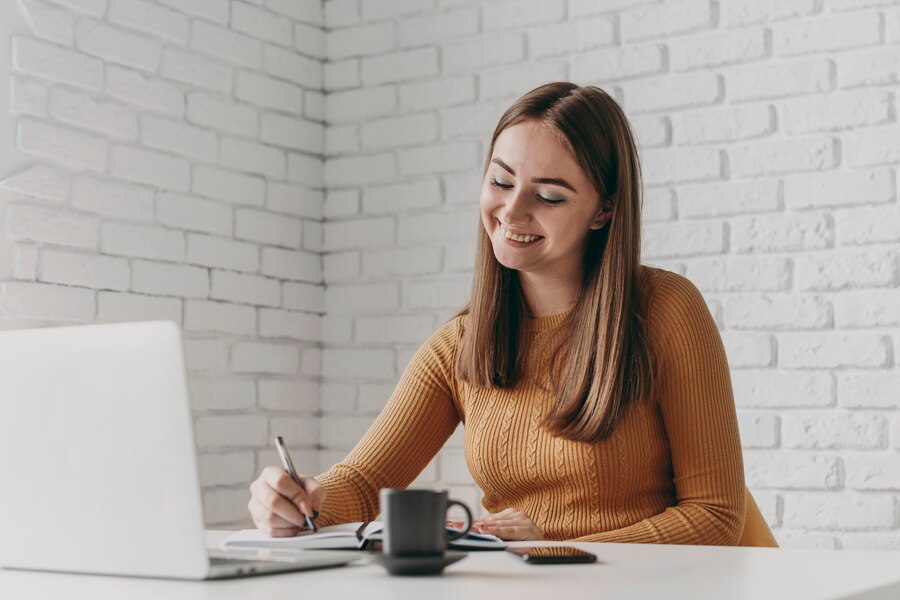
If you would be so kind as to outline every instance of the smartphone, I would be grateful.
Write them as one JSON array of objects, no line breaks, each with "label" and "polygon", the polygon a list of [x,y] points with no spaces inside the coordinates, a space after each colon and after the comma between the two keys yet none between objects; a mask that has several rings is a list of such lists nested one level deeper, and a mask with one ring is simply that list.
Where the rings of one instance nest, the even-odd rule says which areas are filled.
[{"label": "smartphone", "polygon": [[569,546],[561,547],[529,547],[507,548],[507,550],[523,559],[523,561],[529,564],[562,564],[591,563],[596,562],[597,558],[594,554]]}]

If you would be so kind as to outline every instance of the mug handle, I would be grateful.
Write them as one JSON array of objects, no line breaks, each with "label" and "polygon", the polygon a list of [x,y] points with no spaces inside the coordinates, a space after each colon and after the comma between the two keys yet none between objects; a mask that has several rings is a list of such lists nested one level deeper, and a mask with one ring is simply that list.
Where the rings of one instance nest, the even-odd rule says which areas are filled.
[{"label": "mug handle", "polygon": [[466,525],[464,530],[452,534],[448,534],[447,540],[448,542],[456,540],[468,534],[472,525],[472,515],[470,509],[462,502],[454,500],[448,500],[448,504],[447,506],[448,510],[455,505],[463,509],[466,514]]}]

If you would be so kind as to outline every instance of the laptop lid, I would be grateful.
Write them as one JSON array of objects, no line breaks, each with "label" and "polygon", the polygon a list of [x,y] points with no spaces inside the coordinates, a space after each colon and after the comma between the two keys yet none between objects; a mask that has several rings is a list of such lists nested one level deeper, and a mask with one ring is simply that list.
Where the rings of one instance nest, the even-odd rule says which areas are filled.
[{"label": "laptop lid", "polygon": [[0,498],[0,565],[16,568],[193,579],[204,579],[209,569],[203,534],[204,525],[180,330],[170,321],[35,329],[0,332],[0,481],[4,490]]}]

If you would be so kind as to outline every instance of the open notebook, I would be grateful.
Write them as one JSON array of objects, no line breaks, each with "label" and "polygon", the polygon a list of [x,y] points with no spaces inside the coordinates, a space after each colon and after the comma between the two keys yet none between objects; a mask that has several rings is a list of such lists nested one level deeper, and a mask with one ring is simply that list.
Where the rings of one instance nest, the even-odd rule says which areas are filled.
[{"label": "open notebook", "polygon": [[[224,539],[221,545],[223,549],[244,548],[340,549],[368,549],[372,543],[383,539],[383,522],[379,521],[350,523],[323,527],[316,533],[306,532],[294,537],[271,538],[257,529],[249,529],[238,531]],[[506,547],[505,543],[496,536],[471,532],[461,538],[448,543],[448,548],[459,550],[501,550]],[[460,530],[447,526],[448,533]]]}]

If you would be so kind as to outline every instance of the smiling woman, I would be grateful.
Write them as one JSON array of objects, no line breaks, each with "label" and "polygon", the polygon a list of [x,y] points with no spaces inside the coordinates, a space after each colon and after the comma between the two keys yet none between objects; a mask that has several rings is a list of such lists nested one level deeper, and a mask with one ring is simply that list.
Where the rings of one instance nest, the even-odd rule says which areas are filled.
[{"label": "smiling woman", "polygon": [[348,457],[317,478],[305,477],[299,487],[277,467],[267,467],[251,488],[250,511],[257,526],[273,536],[296,535],[304,526],[303,513],[319,512],[319,524],[369,520],[377,516],[379,489],[407,487],[431,460],[461,421],[465,424],[466,459],[471,474],[483,491],[487,514],[475,528],[510,540],[573,539],[584,541],[775,546],[774,539],[744,485],[742,456],[727,360],[718,331],[697,288],[681,276],[640,265],[641,180],[637,149],[625,115],[611,97],[598,88],[553,82],[526,93],[504,113],[491,139],[481,191],[479,237],[470,303],[425,342],[410,363],[383,412]]}]

